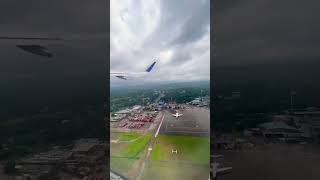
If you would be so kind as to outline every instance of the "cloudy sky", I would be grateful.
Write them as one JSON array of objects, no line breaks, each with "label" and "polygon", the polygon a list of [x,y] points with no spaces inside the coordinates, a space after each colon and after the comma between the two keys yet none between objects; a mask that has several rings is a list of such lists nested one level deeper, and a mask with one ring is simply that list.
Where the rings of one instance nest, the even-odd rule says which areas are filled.
[{"label": "cloudy sky", "polygon": [[214,23],[216,56],[214,62],[214,66],[239,65],[282,62],[301,61],[306,61],[310,59],[318,59],[320,55],[320,35],[319,33],[320,27],[319,23],[320,17],[318,8],[320,4],[317,0],[302,1],[297,0],[214,0]]},{"label": "cloudy sky", "polygon": [[[107,72],[106,68],[107,58],[107,21],[108,17],[107,4],[106,0],[94,0],[90,1],[84,0],[70,0],[66,1],[62,0],[53,1],[35,0],[30,1],[10,0],[5,0],[1,2],[0,11],[0,36],[44,37],[57,37],[67,40],[58,42],[32,41],[0,40],[0,59],[0,80],[9,80],[12,82],[17,81],[30,82],[34,80],[47,79],[47,82],[61,82],[69,78],[91,78],[100,76],[105,78]],[[38,44],[46,46],[55,56],[50,59],[27,53],[15,47],[18,44]]]},{"label": "cloudy sky", "polygon": [[[37,99],[33,96],[43,95],[41,98],[73,92],[72,94],[83,93],[89,96],[94,94],[87,89],[101,89],[102,93],[100,99],[103,99],[103,92],[106,88],[107,81],[108,45],[107,33],[108,27],[108,13],[107,1],[103,0],[57,0],[53,1],[45,0],[32,0],[28,1],[12,0],[2,0],[0,7],[0,36],[50,37],[60,37],[67,41],[56,42],[22,41],[6,41],[0,40],[0,81],[1,85],[0,94],[0,98],[9,96],[9,94],[16,98],[26,98]],[[47,58],[31,54],[16,48],[16,44],[40,44],[45,46],[54,54],[54,58]]]},{"label": "cloudy sky", "polygon": [[[210,0],[204,0],[199,1],[189,0],[180,0],[176,1],[168,0],[111,0],[110,25],[110,64],[111,72],[143,71],[150,64],[155,60],[157,61],[154,71],[150,77],[143,78],[143,82],[168,81],[174,82],[179,81],[204,80],[210,80]],[[115,78],[111,78],[111,83],[127,83]],[[140,80],[142,79],[135,79],[133,81]]]}]

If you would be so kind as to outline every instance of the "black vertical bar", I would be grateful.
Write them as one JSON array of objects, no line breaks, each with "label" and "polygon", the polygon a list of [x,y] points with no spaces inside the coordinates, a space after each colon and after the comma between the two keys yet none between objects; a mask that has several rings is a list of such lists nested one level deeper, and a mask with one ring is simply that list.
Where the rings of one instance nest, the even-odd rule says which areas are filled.
[{"label": "black vertical bar", "polygon": [[106,63],[106,78],[107,84],[106,82],[107,91],[106,89],[105,108],[105,122],[104,120],[106,131],[106,138],[105,136],[106,144],[106,155],[108,156],[107,159],[107,174],[108,180],[110,177],[110,132],[110,87],[110,42],[110,1],[107,1],[106,10],[106,38],[107,36],[106,43],[107,46],[106,51],[106,56],[107,54]]}]

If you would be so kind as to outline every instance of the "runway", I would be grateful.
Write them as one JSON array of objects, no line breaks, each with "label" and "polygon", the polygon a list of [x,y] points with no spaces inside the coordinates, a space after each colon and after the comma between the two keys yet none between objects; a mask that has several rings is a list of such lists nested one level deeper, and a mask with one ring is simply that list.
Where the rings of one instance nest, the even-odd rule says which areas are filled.
[{"label": "runway", "polygon": [[175,113],[175,112],[171,110],[166,110],[164,111],[165,115],[162,125],[160,129],[160,134],[165,135],[181,135],[202,136],[209,136],[210,134],[210,112],[208,109],[196,107],[189,107],[183,110],[178,110],[178,112],[183,114],[183,116],[176,118],[171,114]]}]

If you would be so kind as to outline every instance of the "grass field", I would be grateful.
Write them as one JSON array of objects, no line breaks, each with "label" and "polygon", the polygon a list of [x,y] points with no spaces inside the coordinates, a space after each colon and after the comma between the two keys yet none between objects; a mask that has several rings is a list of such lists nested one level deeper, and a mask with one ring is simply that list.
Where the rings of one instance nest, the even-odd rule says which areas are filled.
[{"label": "grass field", "polygon": [[124,157],[128,157],[133,158],[139,155],[139,153],[143,151],[145,148],[147,144],[151,138],[151,135],[147,134],[149,135],[143,135],[143,136],[128,144],[128,146],[119,153],[119,156]]},{"label": "grass field", "polygon": [[[162,135],[157,138],[153,150],[151,154],[151,160],[156,161],[185,161],[198,164],[209,165],[210,157],[210,145],[209,138],[207,137],[180,136],[170,136]],[[175,149],[179,152],[176,154],[172,154],[172,149]]]},{"label": "grass field", "polygon": [[142,153],[145,149],[147,145],[151,138],[151,135],[144,135],[136,133],[123,133],[118,136],[120,141],[119,143],[111,144],[110,146],[111,150],[110,159],[110,165],[111,169],[122,174],[127,175],[127,174],[130,170],[131,172],[133,167],[135,167],[139,160]]},{"label": "grass field", "polygon": [[127,171],[131,168],[133,164],[137,159],[133,159],[117,157],[112,157],[111,155],[110,160],[110,168],[115,171],[119,173],[126,174]]},{"label": "grass field", "polygon": [[[179,180],[208,179],[210,170],[209,166],[210,156],[210,143],[208,137],[179,136],[173,136],[161,135],[157,137],[157,138],[152,150],[151,155],[151,160],[148,165],[142,179],[146,180],[151,179],[156,180],[160,180],[164,179],[169,180]],[[172,149],[176,149],[178,153],[173,155]]]},{"label": "grass field", "polygon": [[142,134],[134,132],[111,132],[110,135],[110,139],[113,140],[126,141],[130,141],[135,139],[141,136],[142,136]]},{"label": "grass field", "polygon": [[134,140],[143,135],[133,132],[127,132],[125,133],[121,133],[119,137],[119,140],[122,141],[129,141]]},{"label": "grass field", "polygon": [[209,166],[196,166],[189,164],[177,163],[171,162],[151,161],[146,168],[145,172],[144,172],[142,180],[151,180],[149,179],[156,180],[204,180],[208,179],[210,170]]}]

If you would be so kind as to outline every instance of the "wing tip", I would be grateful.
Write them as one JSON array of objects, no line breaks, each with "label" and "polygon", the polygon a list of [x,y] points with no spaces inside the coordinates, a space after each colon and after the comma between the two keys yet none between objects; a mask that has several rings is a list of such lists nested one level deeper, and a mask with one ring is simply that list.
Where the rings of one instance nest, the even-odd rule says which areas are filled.
[{"label": "wing tip", "polygon": [[15,46],[27,52],[41,56],[47,57],[49,58],[53,57],[53,54],[47,50],[47,48],[43,46],[37,45],[17,45]]},{"label": "wing tip", "polygon": [[151,71],[156,63],[156,61],[154,61],[146,70],[146,72],[151,72]]}]

